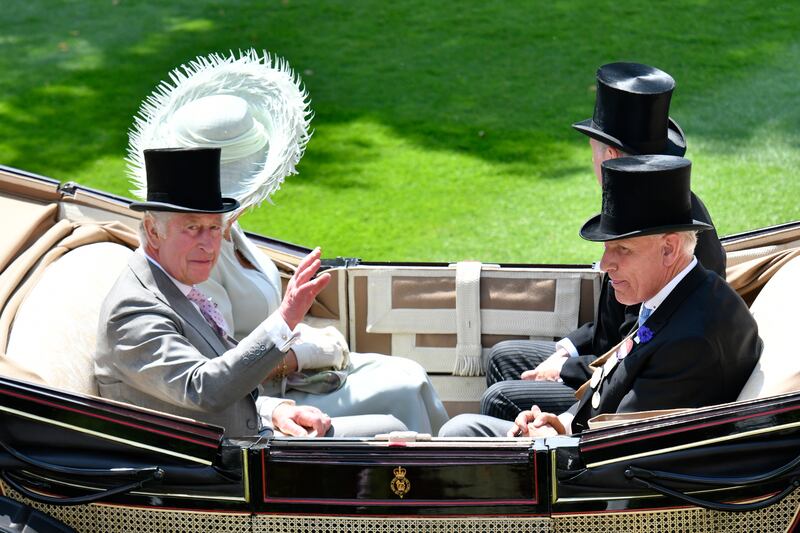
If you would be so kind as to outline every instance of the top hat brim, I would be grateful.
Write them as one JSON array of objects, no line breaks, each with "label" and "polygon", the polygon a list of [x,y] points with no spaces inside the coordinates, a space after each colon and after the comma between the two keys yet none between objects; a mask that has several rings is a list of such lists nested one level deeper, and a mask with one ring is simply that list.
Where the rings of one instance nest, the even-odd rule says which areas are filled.
[{"label": "top hat brim", "polygon": [[580,235],[583,239],[595,242],[604,242],[642,236],[684,231],[703,231],[713,229],[712,225],[696,220],[692,220],[693,223],[665,225],[645,228],[624,233],[611,233],[601,229],[601,215],[598,214],[586,222],[580,230]]},{"label": "top hat brim", "polygon": [[131,210],[140,212],[145,211],[160,211],[193,214],[221,214],[230,212],[238,209],[240,205],[237,200],[230,198],[221,198],[222,207],[216,210],[188,208],[183,206],[162,202],[146,201],[136,202],[132,202],[129,206]]},{"label": "top hat brim", "polygon": [[[619,139],[606,133],[595,124],[592,118],[575,123],[571,126],[578,131],[590,137],[621,150],[627,154],[634,155],[642,155],[638,150],[628,145]],[[662,154],[667,155],[683,156],[686,151],[685,135],[679,125],[670,117],[669,122],[667,140],[667,145]]]}]

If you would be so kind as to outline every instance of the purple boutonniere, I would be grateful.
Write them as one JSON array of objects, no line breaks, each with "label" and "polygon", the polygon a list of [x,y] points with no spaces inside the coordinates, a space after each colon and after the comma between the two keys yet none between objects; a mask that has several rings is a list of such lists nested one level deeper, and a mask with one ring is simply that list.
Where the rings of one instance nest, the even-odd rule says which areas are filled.
[{"label": "purple boutonniere", "polygon": [[653,336],[653,332],[649,328],[645,326],[641,326],[637,333],[637,339],[639,343],[644,344],[650,341]]}]

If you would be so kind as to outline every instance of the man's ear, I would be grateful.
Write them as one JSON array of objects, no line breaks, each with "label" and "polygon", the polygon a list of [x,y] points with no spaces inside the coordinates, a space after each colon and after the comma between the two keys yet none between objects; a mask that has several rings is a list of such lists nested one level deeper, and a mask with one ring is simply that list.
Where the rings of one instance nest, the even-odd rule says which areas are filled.
[{"label": "man's ear", "polygon": [[141,244],[154,248],[158,248],[157,244],[158,242],[159,233],[154,220],[149,217],[145,217],[143,221],[144,230],[147,242]]},{"label": "man's ear", "polygon": [[606,145],[606,159],[614,159],[619,158],[625,156],[624,152],[614,146]]},{"label": "man's ear", "polygon": [[678,260],[680,247],[680,236],[676,233],[669,233],[664,235],[661,245],[662,262],[664,266],[671,266]]}]

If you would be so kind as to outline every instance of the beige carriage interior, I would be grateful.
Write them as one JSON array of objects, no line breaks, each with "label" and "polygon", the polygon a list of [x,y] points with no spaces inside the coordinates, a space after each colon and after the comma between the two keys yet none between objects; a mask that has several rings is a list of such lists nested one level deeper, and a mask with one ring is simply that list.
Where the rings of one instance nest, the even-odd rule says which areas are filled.
[{"label": "beige carriage interior", "polygon": [[[400,266],[366,265],[331,270],[334,280],[313,306],[308,321],[315,325],[334,325],[348,338],[351,350],[411,358],[425,367],[451,415],[476,411],[485,385],[482,360],[491,346],[503,339],[558,339],[591,318],[600,290],[600,273],[590,268],[532,268],[465,262],[439,266]],[[138,216],[116,200],[77,189],[37,183],[0,170],[0,184],[7,193],[0,195],[4,231],[0,236],[0,373],[87,394],[96,394],[92,362],[99,306],[137,242]],[[789,306],[800,299],[800,259],[793,259],[800,245],[800,228],[781,228],[727,241],[729,282],[751,303],[766,349],[740,399],[764,396],[800,389],[800,359],[793,354]],[[261,245],[287,279],[302,254],[290,247]]]}]

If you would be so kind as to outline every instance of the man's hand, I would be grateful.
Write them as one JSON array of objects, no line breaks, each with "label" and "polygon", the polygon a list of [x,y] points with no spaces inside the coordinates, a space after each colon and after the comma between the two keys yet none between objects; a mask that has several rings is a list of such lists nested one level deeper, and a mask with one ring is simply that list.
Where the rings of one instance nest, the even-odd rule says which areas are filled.
[{"label": "man's hand", "polygon": [[507,433],[507,437],[547,437],[566,434],[566,430],[557,415],[550,413],[543,413],[535,404],[530,410],[521,412],[514,421],[514,426]]},{"label": "man's hand", "polygon": [[272,417],[273,426],[278,430],[285,434],[297,437],[311,437],[324,436],[331,427],[331,421],[330,417],[317,408],[312,406],[298,406],[288,403],[282,403],[273,410]]},{"label": "man's hand", "polygon": [[523,372],[521,375],[521,380],[550,381],[557,381],[560,377],[560,373],[564,364],[569,357],[568,352],[563,348],[558,348],[555,352],[544,361],[538,365],[535,369]]},{"label": "man's hand", "polygon": [[325,273],[315,278],[314,277],[320,266],[321,250],[316,248],[303,259],[289,282],[281,304],[279,308],[279,312],[289,328],[293,330],[302,319],[310,308],[315,298],[330,281],[330,274]]}]

